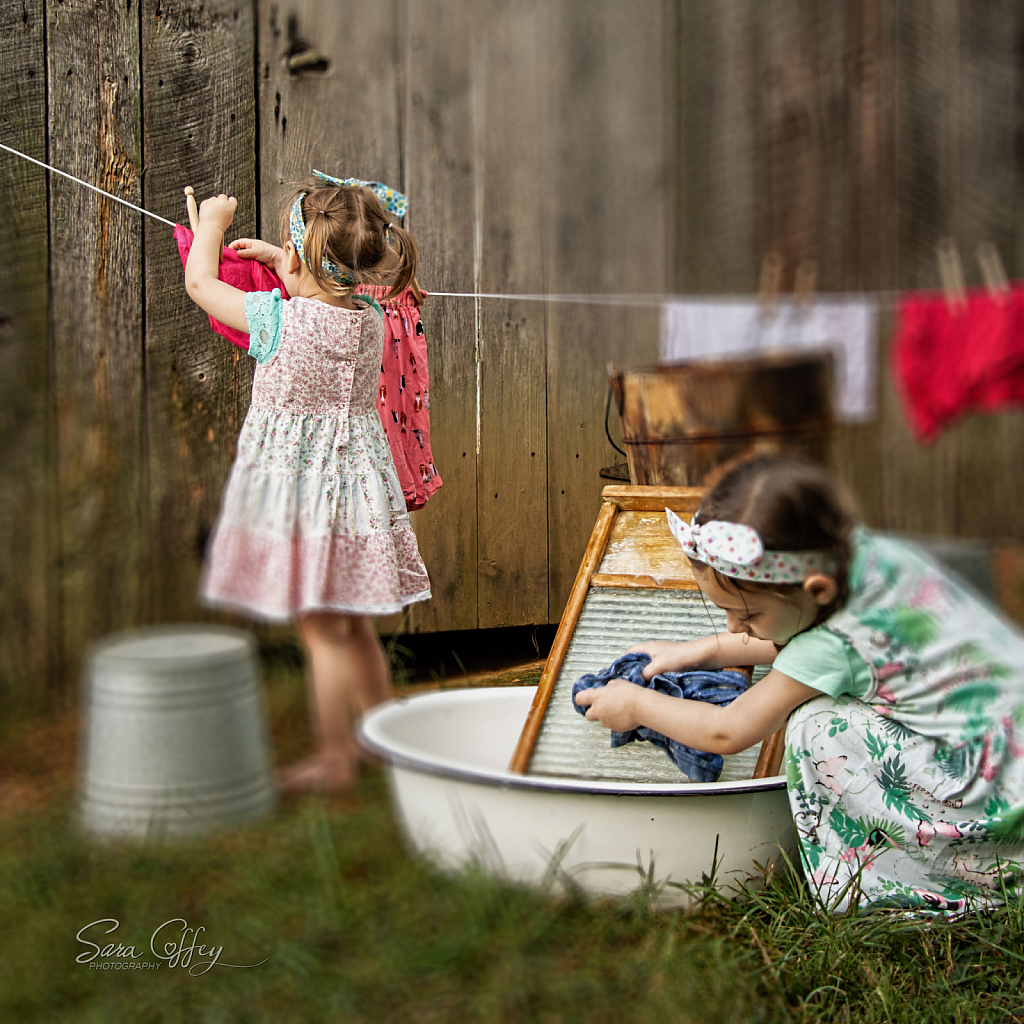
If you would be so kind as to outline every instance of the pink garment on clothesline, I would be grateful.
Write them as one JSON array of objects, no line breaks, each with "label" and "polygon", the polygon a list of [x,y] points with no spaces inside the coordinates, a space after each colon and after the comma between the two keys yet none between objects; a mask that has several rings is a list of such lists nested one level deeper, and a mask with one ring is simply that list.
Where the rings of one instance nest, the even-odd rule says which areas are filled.
[{"label": "pink garment on clothesline", "polygon": [[384,311],[386,336],[381,368],[378,409],[391,449],[408,510],[418,510],[443,485],[433,461],[430,438],[430,396],[426,341],[417,298],[410,287],[392,299],[385,299],[387,288],[383,286],[364,286],[356,292],[371,295],[380,302]]},{"label": "pink garment on clothesline", "polygon": [[[289,298],[286,288],[274,272],[257,260],[241,258],[235,250],[223,247],[218,274],[219,279],[245,292],[270,291],[279,287],[283,299]],[[222,335],[234,344],[248,351],[249,345],[249,335],[228,326],[210,316],[209,321],[213,330]],[[193,232],[181,225],[175,225],[174,234],[183,268],[186,264],[193,238]]]},{"label": "pink garment on clothesline", "polygon": [[905,295],[899,302],[897,325],[892,351],[894,373],[902,393],[909,422],[916,435],[923,440],[934,440],[948,425],[970,410],[993,412],[1024,403],[1024,284],[1017,284],[1006,297],[994,297],[982,288],[969,290],[965,309],[951,309],[943,293],[918,293]]}]

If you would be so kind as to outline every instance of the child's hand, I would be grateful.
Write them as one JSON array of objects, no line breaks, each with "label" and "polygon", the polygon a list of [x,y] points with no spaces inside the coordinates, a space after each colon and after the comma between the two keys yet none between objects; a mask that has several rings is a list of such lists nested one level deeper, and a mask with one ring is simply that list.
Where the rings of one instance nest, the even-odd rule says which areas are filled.
[{"label": "child's hand", "polygon": [[596,721],[615,732],[627,732],[643,724],[637,719],[636,702],[636,694],[645,692],[642,688],[627,680],[621,678],[612,680],[602,687],[585,690],[578,693],[575,699],[579,706],[589,706],[585,716],[588,721]]},{"label": "child's hand", "polygon": [[223,233],[232,222],[237,203],[237,198],[222,194],[204,200],[199,207],[199,225],[210,224]]},{"label": "child's hand", "polygon": [[277,262],[283,255],[283,250],[279,247],[258,239],[240,238],[231,242],[228,247],[237,252],[240,257],[257,261],[272,266],[276,266]]},{"label": "child's hand", "polygon": [[628,648],[627,653],[647,654],[652,659],[643,671],[643,678],[648,681],[665,672],[678,672],[700,668],[700,652],[694,649],[693,645],[687,642],[653,641]]}]

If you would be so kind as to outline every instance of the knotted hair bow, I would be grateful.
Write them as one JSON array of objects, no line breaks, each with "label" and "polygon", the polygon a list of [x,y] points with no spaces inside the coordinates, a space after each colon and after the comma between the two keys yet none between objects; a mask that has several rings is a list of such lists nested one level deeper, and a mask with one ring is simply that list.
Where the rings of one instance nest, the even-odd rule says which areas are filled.
[{"label": "knotted hair bow", "polygon": [[[406,196],[380,182],[371,182],[353,178],[339,179],[313,168],[312,175],[325,183],[340,187],[367,187],[374,192],[388,211],[398,217],[404,217],[408,208],[408,201]],[[294,202],[289,215],[289,233],[299,257],[304,261],[304,243],[306,227],[302,210],[302,202],[308,193],[302,191]],[[326,276],[342,285],[354,284],[357,280],[353,273],[324,256],[322,260],[322,270]]]},{"label": "knotted hair bow", "polygon": [[748,525],[721,521],[712,521],[702,525],[688,523],[666,507],[666,515],[670,529],[688,557],[703,562],[724,575],[756,582],[786,583],[800,584],[806,576],[816,572],[834,572],[834,560],[827,552],[814,550],[793,552],[766,550],[758,532]]},{"label": "knotted hair bow", "polygon": [[314,169],[312,175],[328,184],[351,187],[367,187],[375,193],[385,208],[391,213],[400,218],[405,216],[408,208],[408,201],[405,195],[380,182],[374,182],[351,178],[338,178]]}]

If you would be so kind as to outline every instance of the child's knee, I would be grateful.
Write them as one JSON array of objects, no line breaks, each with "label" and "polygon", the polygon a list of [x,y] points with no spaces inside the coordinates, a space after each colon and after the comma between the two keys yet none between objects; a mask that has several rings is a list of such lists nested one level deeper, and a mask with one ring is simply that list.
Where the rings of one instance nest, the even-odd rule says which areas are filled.
[{"label": "child's knee", "polygon": [[338,645],[347,643],[352,639],[356,629],[355,619],[362,618],[341,613],[325,612],[314,612],[303,616],[299,621],[299,628],[307,643],[314,643]]}]

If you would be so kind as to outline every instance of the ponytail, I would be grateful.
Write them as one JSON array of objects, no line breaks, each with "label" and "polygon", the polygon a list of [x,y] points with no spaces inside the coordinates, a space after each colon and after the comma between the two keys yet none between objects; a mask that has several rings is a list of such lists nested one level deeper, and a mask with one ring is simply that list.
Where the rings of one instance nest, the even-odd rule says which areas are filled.
[{"label": "ponytail", "polygon": [[331,233],[332,227],[331,216],[323,204],[324,198],[316,200],[307,195],[303,202],[303,215],[306,226],[304,246],[304,261],[321,288],[333,295],[342,298],[352,293],[355,283],[342,283],[323,272],[323,258],[335,261],[331,249]]},{"label": "ponytail", "polygon": [[394,298],[406,289],[414,282],[418,267],[418,247],[412,235],[400,226],[390,223],[385,230],[385,238],[393,237],[396,244],[390,247],[396,252],[399,262],[398,270],[390,289],[383,298],[387,299]]}]

